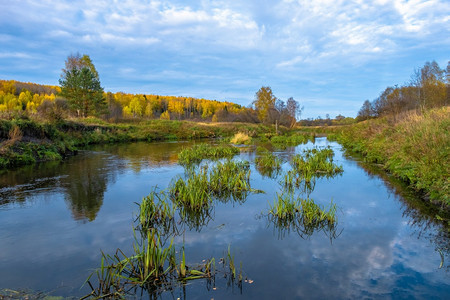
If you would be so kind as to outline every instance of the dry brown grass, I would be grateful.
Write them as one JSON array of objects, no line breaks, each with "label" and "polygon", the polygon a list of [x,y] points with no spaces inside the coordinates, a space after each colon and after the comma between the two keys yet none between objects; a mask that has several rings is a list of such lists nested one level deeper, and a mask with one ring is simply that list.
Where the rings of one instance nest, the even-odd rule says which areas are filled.
[{"label": "dry brown grass", "polygon": [[231,138],[230,142],[234,144],[249,144],[251,140],[251,136],[250,138],[246,133],[238,132]]},{"label": "dry brown grass", "polygon": [[18,126],[14,126],[9,132],[9,139],[4,141],[1,143],[0,144],[0,151],[3,153],[9,148],[15,144],[16,143],[22,140],[23,134],[19,127]]}]

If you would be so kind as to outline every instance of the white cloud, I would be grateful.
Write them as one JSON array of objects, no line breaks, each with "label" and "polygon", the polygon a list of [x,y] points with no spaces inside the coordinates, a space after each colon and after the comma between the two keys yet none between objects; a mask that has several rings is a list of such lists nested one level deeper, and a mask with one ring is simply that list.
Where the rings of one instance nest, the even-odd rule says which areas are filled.
[{"label": "white cloud", "polygon": [[[405,50],[395,41],[399,38],[405,39],[418,39],[418,44],[427,43],[427,40],[419,40],[431,33],[433,27],[444,28],[450,28],[450,23],[447,18],[450,13],[450,7],[439,0],[429,1],[377,1],[373,3],[362,1],[351,2],[343,1],[303,1],[284,1],[278,6],[283,18],[292,21],[285,24],[277,40],[285,40],[284,49],[291,49],[292,58],[278,63],[278,67],[291,67],[293,63],[301,64],[309,61],[300,58],[294,49],[298,42],[306,40],[312,46],[310,52],[323,59],[324,53],[331,60],[339,58],[355,62],[368,61],[375,55],[399,52]],[[319,63],[318,58],[313,63]]]},{"label": "white cloud", "polygon": [[163,24],[173,26],[183,25],[193,23],[197,23],[208,22],[212,20],[212,16],[208,15],[205,11],[192,11],[189,7],[185,7],[180,9],[176,9],[175,7],[171,7],[170,9],[164,10],[160,12],[161,18],[160,22]]},{"label": "white cloud", "polygon": [[[53,62],[46,74],[58,73],[66,54],[78,51],[89,54],[98,62],[112,69],[135,68],[136,78],[143,79],[129,88],[131,92],[147,78],[149,86],[166,90],[170,89],[171,77],[156,78],[157,75],[185,74],[183,81],[185,85],[173,87],[182,92],[208,90],[243,95],[239,103],[249,102],[261,84],[279,87],[278,93],[299,98],[318,98],[319,93],[324,98],[334,98],[337,93],[343,100],[356,101],[345,97],[344,89],[354,94],[361,94],[361,99],[373,98],[363,87],[401,83],[408,79],[409,74],[399,82],[382,83],[378,75],[381,71],[388,79],[399,78],[399,69],[404,72],[407,64],[410,71],[427,60],[447,61],[444,51],[450,47],[450,7],[445,0],[391,0],[362,1],[324,0],[319,1],[301,0],[270,1],[266,0],[233,1],[215,0],[192,1],[112,0],[90,1],[53,1],[47,0],[37,1],[25,0],[0,2],[0,39],[4,63],[13,75],[15,68],[9,66],[5,53],[15,53],[16,64],[27,55]],[[113,85],[112,80],[131,80],[119,77],[120,73],[109,72],[101,77]],[[362,73],[368,73],[365,82],[361,78]],[[425,58],[423,52],[435,51]],[[61,59],[60,65],[54,64],[55,58]],[[359,89],[355,89],[354,82],[358,82]],[[154,76],[147,76],[150,69]],[[253,91],[245,97],[249,90]]]},{"label": "white cloud", "polygon": [[159,38],[148,37],[138,38],[125,36],[121,36],[108,33],[104,33],[99,35],[99,40],[108,43],[123,45],[125,45],[129,46],[134,44],[145,45],[149,45],[154,44],[159,42]]},{"label": "white cloud", "polygon": [[33,57],[27,53],[23,52],[0,52],[0,58],[17,58],[26,59],[30,59]]}]

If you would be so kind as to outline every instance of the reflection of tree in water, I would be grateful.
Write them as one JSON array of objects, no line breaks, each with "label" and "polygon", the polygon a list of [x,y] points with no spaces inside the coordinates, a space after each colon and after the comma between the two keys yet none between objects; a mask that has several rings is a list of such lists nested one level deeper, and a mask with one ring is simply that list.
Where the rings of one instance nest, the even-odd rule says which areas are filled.
[{"label": "reflection of tree in water", "polygon": [[[33,197],[45,197],[44,193],[53,194],[59,190],[65,194],[65,198],[76,220],[94,220],[102,204],[105,191],[109,182],[114,179],[116,173],[127,166],[138,172],[143,167],[176,164],[178,150],[183,146],[179,143],[134,143],[132,144],[100,145],[91,147],[93,151],[86,152],[82,151],[76,156],[63,161],[48,162],[25,166],[14,170],[2,170],[0,174],[0,206],[12,203],[25,203]],[[111,159],[111,154],[116,156]]]},{"label": "reflection of tree in water", "polygon": [[75,220],[79,220],[86,219],[90,221],[94,220],[103,202],[104,193],[106,189],[108,182],[114,179],[120,164],[108,160],[109,155],[102,154],[90,153],[81,155],[68,161],[60,161],[36,164],[4,172],[0,178],[1,189],[0,192],[0,205],[4,205],[10,203],[25,203],[33,197],[43,196],[47,193],[51,194],[58,190],[62,192],[72,211]]},{"label": "reflection of tree in water", "polygon": [[104,194],[106,190],[109,178],[115,175],[110,169],[114,166],[108,165],[108,161],[106,158],[96,154],[95,157],[89,158],[78,162],[68,169],[68,176],[64,179],[68,181],[66,185],[66,193],[65,197],[72,211],[73,216],[75,220],[87,219],[92,222],[95,219],[98,212],[103,203]]},{"label": "reflection of tree in water", "polygon": [[366,173],[371,178],[378,178],[382,179],[389,192],[402,204],[402,216],[408,220],[408,224],[414,229],[418,238],[424,237],[430,241],[435,247],[435,249],[441,257],[443,264],[441,267],[445,267],[447,271],[450,271],[450,227],[448,221],[450,217],[449,213],[441,210],[427,201],[422,194],[415,191],[400,180],[388,175],[382,168],[373,164],[357,161],[357,163]]}]

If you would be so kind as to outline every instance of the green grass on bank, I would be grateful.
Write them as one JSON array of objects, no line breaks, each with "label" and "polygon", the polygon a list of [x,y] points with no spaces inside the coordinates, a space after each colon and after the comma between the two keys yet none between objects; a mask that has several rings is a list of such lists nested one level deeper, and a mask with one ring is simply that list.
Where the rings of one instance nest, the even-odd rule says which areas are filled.
[{"label": "green grass on bank", "polygon": [[189,140],[207,138],[232,137],[236,132],[243,132],[250,136],[258,136],[275,130],[273,128],[259,124],[237,123],[204,123],[185,121],[151,120],[129,123],[108,123],[100,119],[86,118],[73,121],[63,121],[56,123],[40,122],[26,119],[6,120],[0,120],[0,168],[6,168],[48,160],[57,160],[74,153],[80,147],[91,144],[111,143],[139,141]]},{"label": "green grass on bank", "polygon": [[450,206],[450,182],[449,178],[450,164],[450,107],[446,107],[421,113],[417,112],[408,112],[394,119],[385,117],[366,121],[349,126],[337,128],[329,128],[327,132],[333,132],[328,135],[328,139],[334,139],[343,145],[348,150],[362,154],[366,161],[381,164],[384,168],[395,176],[407,182],[413,187],[418,190],[424,191],[431,201],[448,210]]}]

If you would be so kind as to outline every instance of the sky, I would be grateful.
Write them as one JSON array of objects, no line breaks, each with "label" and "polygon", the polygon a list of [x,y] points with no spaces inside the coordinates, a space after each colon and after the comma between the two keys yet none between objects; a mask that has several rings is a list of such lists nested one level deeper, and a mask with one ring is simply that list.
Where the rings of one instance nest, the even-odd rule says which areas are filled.
[{"label": "sky", "polygon": [[98,72],[104,91],[166,95],[186,96],[232,102],[247,106],[251,104],[261,86],[270,86],[275,96],[284,101],[291,97],[300,102],[304,109],[301,118],[311,118],[341,115],[355,117],[365,99],[374,100],[386,87],[407,84],[415,70],[434,60],[444,69],[450,59],[450,0],[376,0],[372,1],[308,0],[247,0],[239,1],[203,0],[197,1],[107,0],[103,1],[0,0],[0,79],[57,85],[66,59],[69,55],[78,53],[90,56]]}]

